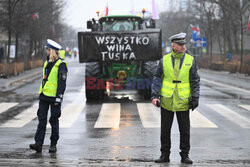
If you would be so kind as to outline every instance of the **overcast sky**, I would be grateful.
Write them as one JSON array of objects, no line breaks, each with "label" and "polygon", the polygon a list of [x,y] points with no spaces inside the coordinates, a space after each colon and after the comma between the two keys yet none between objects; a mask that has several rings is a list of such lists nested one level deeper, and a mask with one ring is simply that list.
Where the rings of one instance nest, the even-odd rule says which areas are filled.
[{"label": "overcast sky", "polygon": [[[67,5],[66,5],[63,16],[63,20],[68,24],[74,27],[75,28],[83,30],[86,29],[86,21],[92,18],[97,18],[96,11],[96,10],[100,9],[100,12],[104,12],[107,4],[107,0],[66,0]],[[152,0],[108,0],[109,14],[128,14],[131,12],[132,8],[132,4],[134,4],[134,10],[137,12],[141,11],[143,7],[147,10],[152,11]],[[158,13],[167,9],[166,5],[168,0],[155,0],[157,8],[158,8]]]}]

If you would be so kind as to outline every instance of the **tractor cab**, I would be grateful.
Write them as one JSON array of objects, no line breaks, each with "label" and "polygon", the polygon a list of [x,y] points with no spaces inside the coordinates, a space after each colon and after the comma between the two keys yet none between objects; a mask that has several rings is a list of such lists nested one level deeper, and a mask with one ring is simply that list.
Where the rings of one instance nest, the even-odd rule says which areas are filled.
[{"label": "tractor cab", "polygon": [[144,30],[147,28],[155,28],[155,21],[152,19],[146,18],[144,19],[138,16],[132,15],[108,15],[110,16],[105,16],[101,17],[98,21],[94,19],[91,20],[87,22],[87,28],[92,30],[93,31],[115,32],[118,31],[127,31]]}]

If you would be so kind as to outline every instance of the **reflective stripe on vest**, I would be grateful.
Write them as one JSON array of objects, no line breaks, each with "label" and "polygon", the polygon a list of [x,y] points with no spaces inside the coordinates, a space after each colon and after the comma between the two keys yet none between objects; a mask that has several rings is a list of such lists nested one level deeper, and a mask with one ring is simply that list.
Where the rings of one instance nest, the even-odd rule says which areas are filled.
[{"label": "reflective stripe on vest", "polygon": [[170,54],[165,55],[163,59],[163,79],[161,91],[161,95],[165,97],[170,98],[172,97],[176,87],[177,88],[178,94],[178,96],[182,99],[188,98],[191,96],[191,92],[189,78],[189,73],[191,66],[192,68],[193,61],[193,57],[188,54],[185,54],[184,57],[183,63],[181,68],[179,71],[178,77],[176,79],[174,72],[171,56],[171,52]]},{"label": "reflective stripe on vest", "polygon": [[[59,58],[52,68],[50,73],[44,86],[43,88],[43,80],[42,82],[40,86],[39,93],[39,95],[42,91],[44,95],[52,97],[56,97],[57,89],[58,85],[57,81],[58,83],[58,72],[59,66],[63,61],[60,59]],[[43,71],[43,79],[45,78],[45,69],[47,64],[47,60],[44,64]],[[66,65],[67,67],[67,62]]]}]

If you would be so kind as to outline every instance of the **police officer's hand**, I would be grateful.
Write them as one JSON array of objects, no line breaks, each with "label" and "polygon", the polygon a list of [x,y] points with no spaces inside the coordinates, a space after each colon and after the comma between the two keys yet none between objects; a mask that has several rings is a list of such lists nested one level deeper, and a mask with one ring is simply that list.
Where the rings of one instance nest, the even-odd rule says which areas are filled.
[{"label": "police officer's hand", "polygon": [[198,107],[199,99],[198,97],[191,97],[189,103],[189,109],[192,109],[192,111],[196,108]]},{"label": "police officer's hand", "polygon": [[159,99],[156,98],[152,100],[152,102],[156,107],[160,107],[160,99]]}]

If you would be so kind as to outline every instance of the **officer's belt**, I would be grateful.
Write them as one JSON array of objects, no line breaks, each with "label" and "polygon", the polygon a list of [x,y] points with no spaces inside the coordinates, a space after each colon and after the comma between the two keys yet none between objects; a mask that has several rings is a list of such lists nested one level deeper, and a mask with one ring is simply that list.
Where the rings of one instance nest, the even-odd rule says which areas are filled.
[{"label": "officer's belt", "polygon": [[175,80],[173,80],[173,83],[181,83],[181,81]]}]

